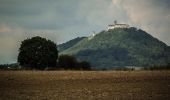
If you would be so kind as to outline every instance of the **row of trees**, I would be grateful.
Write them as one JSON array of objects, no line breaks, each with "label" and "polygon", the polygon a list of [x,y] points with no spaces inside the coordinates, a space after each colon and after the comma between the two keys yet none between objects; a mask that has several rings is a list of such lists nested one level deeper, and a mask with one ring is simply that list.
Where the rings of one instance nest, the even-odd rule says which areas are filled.
[{"label": "row of trees", "polygon": [[62,55],[58,57],[58,53],[57,46],[53,41],[37,36],[30,39],[25,39],[27,40],[22,41],[21,45],[19,49],[18,60],[19,65],[24,67],[27,68],[36,69],[40,69],[42,70],[48,68],[58,68],[63,69],[84,70],[90,70],[90,64],[87,62],[86,61],[78,62],[75,57],[67,55]]},{"label": "row of trees", "polygon": [[67,70],[68,69],[84,70],[91,70],[91,66],[90,66],[89,62],[85,61],[78,62],[74,56],[66,55],[61,55],[60,57],[59,55],[58,64],[59,68],[63,69],[61,68],[63,68]]}]

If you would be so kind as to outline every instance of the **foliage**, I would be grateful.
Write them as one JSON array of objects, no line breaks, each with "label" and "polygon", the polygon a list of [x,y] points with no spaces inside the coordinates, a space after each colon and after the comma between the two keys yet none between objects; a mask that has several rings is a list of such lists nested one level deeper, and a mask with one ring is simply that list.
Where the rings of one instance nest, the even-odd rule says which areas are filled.
[{"label": "foliage", "polygon": [[19,65],[16,63],[12,63],[14,64],[0,64],[0,70],[17,70],[21,69]]},{"label": "foliage", "polygon": [[144,70],[170,70],[170,64],[169,62],[166,66],[162,66],[158,65],[160,66],[156,65],[158,66],[145,67]]},{"label": "foliage", "polygon": [[60,52],[61,52],[73,46],[77,43],[85,38],[86,37],[78,37],[74,39],[62,44],[58,45],[58,48]]},{"label": "foliage", "polygon": [[77,61],[75,57],[68,55],[60,55],[58,61],[58,66],[65,69],[78,69],[76,67]]},{"label": "foliage", "polygon": [[78,63],[78,65],[79,69],[84,70],[91,70],[91,66],[89,62],[85,61],[82,61]]},{"label": "foliage", "polygon": [[60,55],[58,61],[58,66],[61,68],[63,68],[67,70],[69,69],[74,70],[90,70],[91,68],[89,67],[91,67],[89,63],[86,61],[78,62],[74,56],[66,55]]},{"label": "foliage", "polygon": [[93,39],[89,40],[86,38],[80,41],[71,47],[59,53],[61,54],[65,54],[74,55],[77,59],[81,61],[86,60],[91,63],[92,66],[96,68],[100,68],[113,69],[113,67],[137,66],[141,67],[150,66],[160,65],[161,66],[166,66],[169,61],[170,63],[170,47],[168,46],[164,43],[153,37],[149,34],[142,30],[133,27],[126,29],[115,29],[107,31],[103,31],[96,35]]},{"label": "foliage", "polygon": [[30,39],[27,39],[23,41],[22,42],[20,48],[19,47],[18,61],[21,66],[29,67],[39,69],[43,69],[47,67],[55,67],[57,63],[58,53],[56,44],[50,40],[46,40],[45,38],[42,38],[38,36],[34,37]]}]

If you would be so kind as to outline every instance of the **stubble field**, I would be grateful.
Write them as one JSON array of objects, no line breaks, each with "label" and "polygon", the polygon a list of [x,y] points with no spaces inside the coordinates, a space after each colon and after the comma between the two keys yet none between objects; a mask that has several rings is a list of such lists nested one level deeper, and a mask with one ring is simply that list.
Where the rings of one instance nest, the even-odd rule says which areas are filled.
[{"label": "stubble field", "polygon": [[170,71],[0,71],[0,100],[127,100],[131,99],[136,100],[166,100],[170,99]]}]

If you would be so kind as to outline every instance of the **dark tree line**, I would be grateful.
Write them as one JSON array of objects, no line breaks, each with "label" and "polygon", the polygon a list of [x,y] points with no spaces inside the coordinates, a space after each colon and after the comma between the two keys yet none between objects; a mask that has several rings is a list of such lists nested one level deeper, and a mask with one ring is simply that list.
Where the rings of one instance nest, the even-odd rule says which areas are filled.
[{"label": "dark tree line", "polygon": [[86,70],[90,70],[90,65],[89,63],[85,61],[81,62],[78,62],[75,57],[67,55],[62,55],[58,57],[58,53],[57,46],[53,41],[37,36],[30,39],[25,39],[27,40],[22,41],[21,45],[19,49],[18,60],[19,65],[25,68],[37,69],[41,69],[42,70],[48,68],[53,68],[53,69],[57,68],[68,69],[81,70],[79,69]]},{"label": "dark tree line", "polygon": [[67,70],[68,69],[83,70],[91,70],[91,66],[90,66],[89,62],[85,61],[78,62],[74,56],[66,55],[62,55],[60,56],[59,57],[58,62],[58,66]]}]

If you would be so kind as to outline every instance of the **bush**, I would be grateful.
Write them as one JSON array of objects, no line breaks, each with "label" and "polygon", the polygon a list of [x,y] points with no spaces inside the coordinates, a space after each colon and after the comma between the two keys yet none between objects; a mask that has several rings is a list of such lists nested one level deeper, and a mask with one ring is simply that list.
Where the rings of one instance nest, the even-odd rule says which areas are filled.
[{"label": "bush", "polygon": [[62,68],[68,70],[68,69],[75,70],[91,70],[91,66],[90,66],[89,62],[86,61],[78,62],[74,56],[66,55],[60,55],[58,61],[58,65],[62,70]]},{"label": "bush", "polygon": [[91,70],[91,66],[89,62],[85,61],[80,62],[78,63],[78,67],[82,70]]},{"label": "bush", "polygon": [[78,69],[76,68],[77,62],[77,61],[75,57],[68,55],[62,55],[60,56],[59,57],[58,62],[58,66],[65,69]]}]

